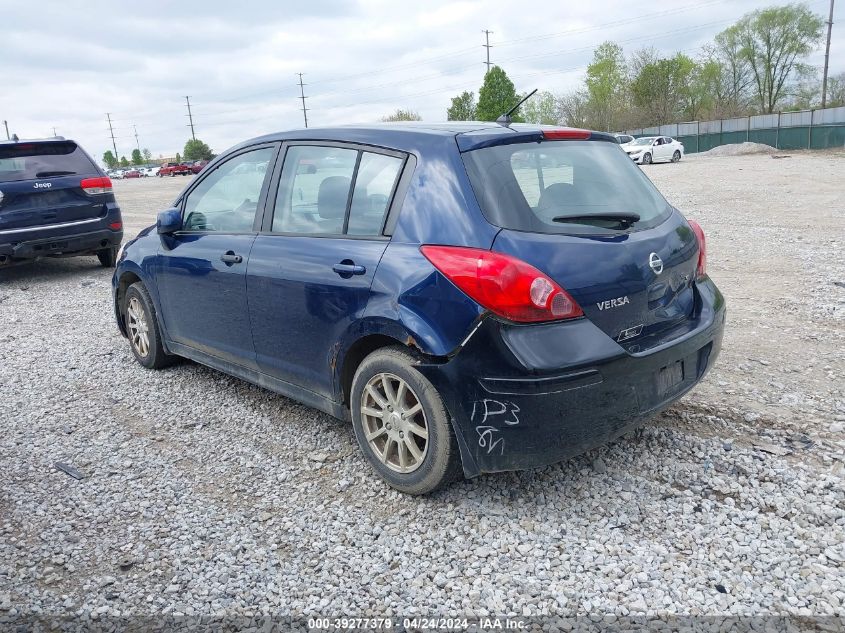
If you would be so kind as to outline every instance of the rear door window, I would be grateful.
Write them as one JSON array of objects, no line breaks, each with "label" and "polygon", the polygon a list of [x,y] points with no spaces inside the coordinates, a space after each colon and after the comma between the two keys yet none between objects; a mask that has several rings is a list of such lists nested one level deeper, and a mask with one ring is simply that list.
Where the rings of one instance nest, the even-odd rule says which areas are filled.
[{"label": "rear door window", "polygon": [[281,174],[271,228],[272,232],[314,235],[337,235],[378,236],[382,234],[385,218],[405,159],[392,155],[349,148],[311,145],[295,145],[288,148]]},{"label": "rear door window", "polygon": [[6,182],[74,175],[97,175],[101,172],[76,143],[68,141],[41,143],[18,143],[10,145],[0,145],[0,182]]},{"label": "rear door window", "polygon": [[604,213],[637,213],[641,219],[633,224],[633,231],[658,225],[670,215],[670,207],[648,178],[631,161],[617,144],[604,141],[546,141],[540,143],[500,145],[466,152],[463,157],[475,194],[488,221],[503,228],[543,233],[589,234],[615,231],[616,223],[594,219],[571,224],[564,219]]}]

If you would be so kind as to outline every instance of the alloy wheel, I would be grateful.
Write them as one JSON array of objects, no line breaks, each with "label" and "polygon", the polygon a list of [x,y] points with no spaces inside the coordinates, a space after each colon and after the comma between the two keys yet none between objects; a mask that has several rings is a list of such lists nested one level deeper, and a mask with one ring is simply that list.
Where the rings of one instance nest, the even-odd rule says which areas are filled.
[{"label": "alloy wheel", "polygon": [[149,342],[149,331],[145,312],[141,303],[138,298],[133,296],[130,300],[127,307],[128,327],[131,342],[137,353],[142,357],[146,357],[149,353],[150,349]]},{"label": "alloy wheel", "polygon": [[428,450],[428,426],[424,411],[417,395],[406,381],[392,373],[378,373],[367,382],[361,400],[361,413],[362,425],[366,439],[375,456],[388,468],[399,473],[409,473],[415,471],[422,465]]}]

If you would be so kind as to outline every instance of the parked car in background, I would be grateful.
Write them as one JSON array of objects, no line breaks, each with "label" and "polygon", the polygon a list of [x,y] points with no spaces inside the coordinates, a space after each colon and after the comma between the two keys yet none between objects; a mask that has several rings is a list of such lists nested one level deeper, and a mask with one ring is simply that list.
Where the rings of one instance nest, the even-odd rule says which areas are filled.
[{"label": "parked car in background", "polygon": [[116,169],[109,172],[108,176],[113,179],[123,179],[125,174],[125,170],[121,169]]},{"label": "parked car in background", "polygon": [[73,141],[58,137],[41,140],[0,141],[0,267],[48,256],[96,255],[104,267],[114,266],[123,231],[121,212],[113,193],[111,181],[82,148]]},{"label": "parked car in background", "polygon": [[158,175],[159,167],[157,166],[147,166],[141,169],[142,176],[146,177],[150,177]]},{"label": "parked car in background", "polygon": [[617,142],[621,145],[625,145],[629,143],[634,140],[634,137],[630,135],[618,133],[613,134],[613,135]]},{"label": "parked car in background", "polygon": [[191,164],[192,173],[197,174],[210,162],[207,160],[198,160]]},{"label": "parked car in background", "polygon": [[684,154],[684,145],[670,137],[661,136],[639,137],[622,147],[632,160],[639,164],[648,164],[656,162],[677,162],[681,160]]},{"label": "parked car in background", "polygon": [[634,167],[609,134],[564,128],[455,122],[422,126],[367,126],[301,130],[259,137],[230,149],[188,185],[170,208],[125,247],[112,281],[115,318],[137,361],[146,368],[162,368],[180,355],[286,395],[348,421],[368,462],[386,482],[405,493],[425,494],[457,476],[544,466],[597,446],[636,427],[693,388],[713,365],[721,349],[726,302],[707,274],[704,232],[668,203],[641,170]]},{"label": "parked car in background", "polygon": [[160,177],[182,175],[190,175],[193,173],[190,166],[180,163],[168,162],[163,164],[159,170],[157,175]]},{"label": "parked car in background", "polygon": [[130,169],[124,173],[123,177],[127,179],[134,178],[141,178],[142,174],[140,170],[138,169]]}]

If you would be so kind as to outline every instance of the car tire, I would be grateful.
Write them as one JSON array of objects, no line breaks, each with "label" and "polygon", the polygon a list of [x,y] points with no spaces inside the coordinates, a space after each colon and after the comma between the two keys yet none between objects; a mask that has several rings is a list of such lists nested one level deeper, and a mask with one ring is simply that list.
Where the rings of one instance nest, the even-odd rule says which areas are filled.
[{"label": "car tire", "polygon": [[97,257],[102,267],[107,268],[112,268],[115,266],[118,252],[118,247],[108,247],[110,248],[99,250],[97,253]]},{"label": "car tire", "polygon": [[413,366],[417,359],[405,348],[398,346],[379,349],[365,358],[358,368],[352,382],[350,404],[354,433],[363,453],[375,471],[392,487],[406,494],[417,495],[427,494],[451,482],[461,475],[461,462],[458,446],[448,413],[441,397],[433,385]]},{"label": "car tire", "polygon": [[150,369],[160,369],[172,364],[177,358],[166,353],[162,341],[161,333],[156,317],[155,307],[144,285],[140,282],[136,282],[127,289],[124,300],[123,313],[122,313],[132,352],[139,364]]},{"label": "car tire", "polygon": [[652,157],[650,153],[646,153],[643,157],[642,159],[642,163],[645,164],[651,164],[652,162]]},{"label": "car tire", "polygon": [[681,156],[680,151],[676,150],[673,154],[672,158],[672,162],[675,163],[679,162],[681,160]]}]

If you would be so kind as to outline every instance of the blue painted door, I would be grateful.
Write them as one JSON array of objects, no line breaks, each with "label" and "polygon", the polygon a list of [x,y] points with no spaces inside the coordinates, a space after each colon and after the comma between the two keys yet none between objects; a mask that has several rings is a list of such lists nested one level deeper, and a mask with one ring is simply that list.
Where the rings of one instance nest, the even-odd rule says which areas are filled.
[{"label": "blue painted door", "polygon": [[276,150],[276,146],[266,146],[238,154],[217,166],[188,191],[183,202],[183,228],[173,236],[163,236],[157,269],[157,281],[165,326],[170,340],[249,368],[257,368],[252,340],[246,294],[246,271],[266,195],[268,176]]},{"label": "blue painted door", "polygon": [[312,145],[295,145],[287,149],[268,230],[258,235],[252,249],[247,275],[247,294],[258,365],[265,373],[328,397],[334,397],[333,369],[345,335],[364,315],[374,274],[388,241],[382,234],[386,215],[405,157],[353,148]]}]

